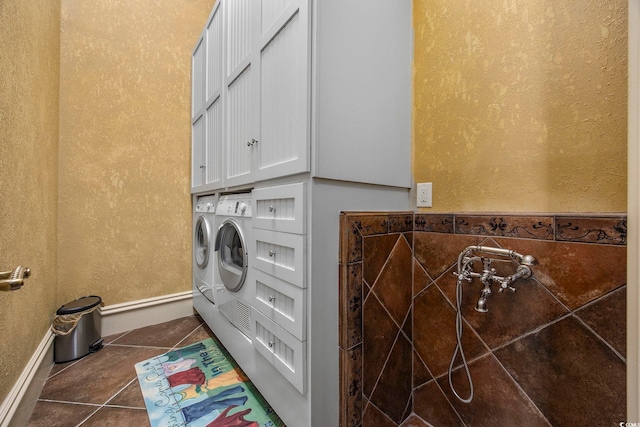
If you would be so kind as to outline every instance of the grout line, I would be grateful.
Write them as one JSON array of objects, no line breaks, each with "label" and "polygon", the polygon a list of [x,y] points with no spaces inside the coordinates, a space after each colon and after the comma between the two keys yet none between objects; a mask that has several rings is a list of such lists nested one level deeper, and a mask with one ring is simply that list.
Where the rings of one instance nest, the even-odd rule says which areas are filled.
[{"label": "grout line", "polygon": [[430,423],[425,420],[417,414],[414,412],[412,412],[411,415],[417,418],[422,422],[428,427],[435,427]]},{"label": "grout line", "polygon": [[[377,275],[374,279],[370,287],[372,291],[375,285],[384,271],[398,245],[401,239],[400,238],[404,235],[401,233],[388,233],[383,235],[385,236],[396,235],[397,237],[396,241],[391,249],[379,271]],[[364,249],[365,241],[363,235],[363,245],[362,243],[363,252],[364,254]],[[363,262],[363,269],[362,273],[363,277],[363,283],[364,281],[364,259]],[[409,245],[411,249],[411,253],[413,253],[413,248]],[[405,237],[405,241],[408,245],[408,243]],[[381,236],[379,235],[373,235],[376,236]]]},{"label": "grout line", "polygon": [[599,340],[607,346],[616,356],[620,358],[623,363],[627,364],[626,356],[624,356],[616,349],[605,339],[592,328],[580,317],[575,313],[573,313],[573,317],[575,318],[590,332]]},{"label": "grout line", "polygon": [[80,427],[81,426],[97,413],[101,408],[102,410],[102,406],[101,406],[89,415],[83,420],[76,425],[76,427]]},{"label": "grout line", "polygon": [[115,335],[119,335],[107,344],[105,344],[105,346],[110,345],[117,343],[117,341],[131,333],[134,330],[128,330],[130,331],[126,331],[119,334],[112,334]]},{"label": "grout line", "polygon": [[180,345],[191,336],[196,333],[199,329],[203,329],[204,327],[204,323],[205,322],[201,323],[190,332],[176,344],[170,349],[173,350],[177,348],[179,348]]},{"label": "grout line", "polygon": [[538,405],[533,400],[529,394],[528,394],[517,380],[511,374],[502,363],[497,356],[492,353],[491,355],[498,364],[506,374],[512,381],[516,387],[522,395],[526,396],[526,400],[536,409],[539,414],[547,423],[549,427],[553,427],[553,426],[547,417],[542,411]]},{"label": "grout line", "polygon": [[[427,288],[433,284],[435,284],[435,280],[431,276],[426,270],[424,266],[418,261],[412,253],[412,284],[411,282],[412,290],[412,308],[415,299],[425,292]],[[415,278],[415,274],[416,264],[424,273],[427,278],[427,283],[418,293],[414,294]]]},{"label": "grout line", "polygon": [[146,408],[134,406],[120,405],[112,405],[106,404],[101,407],[103,408],[109,408],[124,409],[139,410],[143,411],[147,411]]},{"label": "grout line", "polygon": [[[492,349],[489,348],[488,352],[467,360],[467,364],[470,365],[475,362],[487,356],[487,355],[491,355],[498,359],[494,354],[496,351],[506,347],[530,335],[535,334],[539,332],[543,329],[564,319],[571,317],[573,313],[566,313],[565,315],[561,316],[546,324],[542,325],[515,338],[502,344],[499,346]],[[468,325],[467,321],[463,318],[466,324],[467,322],[467,327],[471,329],[481,341],[482,343],[486,345],[472,327]],[[448,371],[436,377],[434,377],[436,380],[444,377],[448,375]],[[462,362],[454,366],[454,371],[462,368]]]},{"label": "grout line", "polygon": [[104,405],[100,404],[90,403],[80,402],[70,401],[51,399],[39,399],[37,400],[41,402],[56,403],[73,405],[82,406],[86,406],[101,407]]},{"label": "grout line", "polygon": [[137,377],[134,377],[133,379],[121,388],[114,393],[111,397],[107,399],[103,405],[103,406],[108,405],[108,403],[121,393],[127,388],[135,381],[137,381]]},{"label": "grout line", "polygon": [[532,270],[532,274],[528,280],[532,280],[534,281],[539,285],[559,304],[563,307],[566,311],[571,312],[573,311],[569,306],[559,299],[559,298],[551,289],[535,276],[535,271]]},{"label": "grout line", "polygon": [[[384,372],[391,355],[400,335],[401,335],[402,331],[398,329],[398,332],[394,338],[392,345],[391,345],[388,353],[377,377],[372,387],[370,397],[373,397],[373,395],[378,386],[380,380]],[[361,371],[364,372],[364,352],[363,350],[362,362],[363,366]],[[363,349],[364,351],[364,346]]]},{"label": "grout line", "polygon": [[627,285],[626,283],[622,285],[621,285],[616,288],[608,290],[607,292],[595,298],[594,300],[590,301],[579,307],[572,311],[577,312],[582,310],[601,301],[603,299],[610,296],[615,293],[624,289],[626,290]]},{"label": "grout line", "polygon": [[[69,363],[68,365],[63,368],[62,368],[57,372],[48,376],[46,380],[47,381],[48,381],[62,373],[76,364],[82,360],[84,358],[82,358],[69,362],[63,362],[65,363]],[[52,366],[52,370],[55,365],[56,365],[54,361],[54,365]]]},{"label": "grout line", "polygon": [[[397,425],[395,421],[391,419],[385,411],[384,411],[373,402],[369,399],[368,400],[368,404],[367,406],[371,405],[372,406],[378,410],[382,416],[393,423],[393,425]],[[363,416],[365,411],[363,409]]]},{"label": "grout line", "polygon": [[[431,382],[434,382],[437,388],[447,402],[452,411],[455,413],[458,418],[461,427],[467,426],[466,425],[460,414],[447,395],[444,390],[438,382],[436,377],[433,377],[432,380],[426,382],[419,387],[418,388],[424,387]],[[444,374],[437,378],[441,378],[448,374]]]},{"label": "grout line", "polygon": [[126,344],[111,344],[109,345],[114,347],[135,348],[146,348],[153,349],[166,350],[170,350],[175,347],[166,347],[160,346],[146,345]]},{"label": "grout line", "polygon": [[539,325],[535,328],[520,335],[490,350],[492,354],[493,353],[514,343],[522,339],[531,335],[536,334],[548,327],[572,316],[572,312],[568,312],[554,319],[547,323]]}]

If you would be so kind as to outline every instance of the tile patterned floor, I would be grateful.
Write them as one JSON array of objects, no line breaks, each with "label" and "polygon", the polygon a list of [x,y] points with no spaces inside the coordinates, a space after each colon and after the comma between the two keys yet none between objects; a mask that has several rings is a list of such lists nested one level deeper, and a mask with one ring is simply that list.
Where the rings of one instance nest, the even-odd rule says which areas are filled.
[{"label": "tile patterned floor", "polygon": [[85,357],[77,361],[54,365],[28,423],[27,427],[112,426],[134,425],[140,427],[150,425],[134,367],[135,363],[166,352],[172,349],[185,346],[213,336],[213,334],[199,316],[191,316],[103,338],[106,346],[98,352]]}]

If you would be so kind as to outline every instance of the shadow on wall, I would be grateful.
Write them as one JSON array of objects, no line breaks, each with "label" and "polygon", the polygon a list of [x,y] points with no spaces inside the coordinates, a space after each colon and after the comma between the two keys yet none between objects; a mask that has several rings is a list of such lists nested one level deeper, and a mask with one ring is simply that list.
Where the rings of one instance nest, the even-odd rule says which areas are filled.
[{"label": "shadow on wall", "polygon": [[[340,315],[341,427],[398,426],[410,417],[411,426],[422,425],[421,419],[435,425],[469,425],[480,426],[513,425],[538,426],[615,425],[626,417],[626,215],[583,216],[467,215],[403,213],[344,213],[341,218]],[[517,280],[517,292],[494,293],[488,304],[489,312],[481,314],[474,309],[482,288],[478,279],[463,286],[462,313],[465,321],[462,341],[474,386],[474,400],[468,404],[462,403],[453,395],[446,376],[455,345],[455,269],[458,255],[466,246],[479,244],[507,248],[535,256],[540,264],[532,267],[533,277]],[[459,360],[452,380],[460,396],[467,397],[470,390]]]}]

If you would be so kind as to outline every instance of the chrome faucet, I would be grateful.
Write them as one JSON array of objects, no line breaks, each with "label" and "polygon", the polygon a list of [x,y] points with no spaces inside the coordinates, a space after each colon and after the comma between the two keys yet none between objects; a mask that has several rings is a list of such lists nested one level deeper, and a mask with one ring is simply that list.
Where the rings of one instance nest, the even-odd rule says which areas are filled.
[{"label": "chrome faucet", "polygon": [[[476,245],[478,246],[470,246],[463,250],[460,255],[457,275],[462,279],[469,281],[473,278],[478,277],[483,284],[483,289],[475,307],[476,311],[484,313],[488,311],[487,304],[487,300],[492,294],[492,283],[500,283],[499,293],[508,290],[515,292],[516,288],[511,285],[517,280],[521,278],[527,278],[531,276],[531,270],[529,266],[537,264],[536,259],[530,255],[522,255],[512,250]],[[491,267],[492,258],[478,256],[478,253],[491,254],[510,258],[519,263],[514,274],[507,276],[500,276],[496,274],[496,270]],[[483,268],[482,273],[476,273],[472,271],[472,261],[480,259],[483,263]]]},{"label": "chrome faucet", "polygon": [[[516,288],[511,286],[517,279],[530,277],[532,273],[530,266],[538,263],[532,255],[523,255],[511,250],[477,245],[465,248],[458,256],[457,269],[454,273],[457,277],[456,290],[456,321],[455,325],[456,341],[456,346],[452,356],[448,371],[449,384],[454,395],[463,403],[469,403],[473,400],[474,392],[473,383],[466,358],[462,346],[463,322],[461,306],[462,302],[462,286],[464,281],[471,282],[473,278],[479,278],[483,285],[483,289],[475,307],[476,311],[484,313],[488,312],[487,301],[492,294],[492,285],[495,281],[500,284],[500,292],[507,290],[515,292]],[[458,353],[462,361],[469,385],[469,396],[465,398],[459,394],[453,384],[452,375]],[[477,254],[488,254],[506,257],[518,262],[515,273],[504,277],[497,275],[496,269],[490,267],[494,259]],[[475,261],[482,261],[483,267],[481,274],[473,271],[473,265]]]},{"label": "chrome faucet", "polygon": [[486,308],[487,300],[492,294],[492,288],[491,290],[492,280],[496,280],[496,271],[494,268],[490,268],[491,262],[491,258],[483,258],[483,270],[480,276],[480,279],[483,284],[483,288],[481,292],[481,295],[476,305],[476,311],[481,312],[486,312],[489,310]]}]

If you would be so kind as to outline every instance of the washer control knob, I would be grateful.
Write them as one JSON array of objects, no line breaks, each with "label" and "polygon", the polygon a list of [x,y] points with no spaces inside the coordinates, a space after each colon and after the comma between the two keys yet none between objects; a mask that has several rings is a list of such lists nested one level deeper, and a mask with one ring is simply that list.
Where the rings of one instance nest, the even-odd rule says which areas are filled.
[{"label": "washer control knob", "polygon": [[239,202],[238,204],[237,211],[242,214],[244,214],[246,211],[247,207],[246,203],[242,202]]}]

